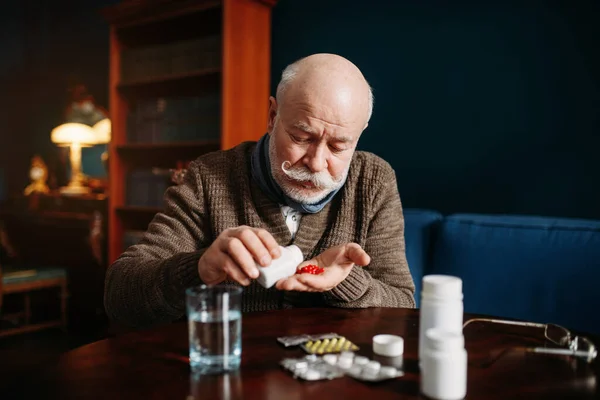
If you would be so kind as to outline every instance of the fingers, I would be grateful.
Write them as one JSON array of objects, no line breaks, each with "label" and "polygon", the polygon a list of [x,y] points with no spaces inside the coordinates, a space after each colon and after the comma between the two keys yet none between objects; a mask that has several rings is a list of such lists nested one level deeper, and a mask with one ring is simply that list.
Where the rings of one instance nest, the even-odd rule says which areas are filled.
[{"label": "fingers", "polygon": [[314,259],[304,261],[297,267],[300,268],[309,264],[316,264],[326,269],[321,275],[303,274],[298,274],[286,279],[281,280],[276,284],[276,288],[280,290],[295,291],[318,292],[322,292],[330,290],[335,287],[347,277],[354,265],[359,266],[365,266],[371,263],[371,259],[361,246],[355,243],[350,243],[343,245],[339,245],[329,249],[322,253]]},{"label": "fingers", "polygon": [[256,233],[268,251],[270,255],[274,258],[278,258],[281,254],[280,247],[279,245],[272,235],[267,231],[263,229],[256,229]]},{"label": "fingers", "polygon": [[[277,258],[281,255],[279,246],[271,234],[267,231],[263,229],[252,228],[247,226],[240,226],[240,227],[228,229],[222,232],[218,239],[213,245],[210,253],[212,256],[208,268],[203,262],[203,270],[222,271],[232,279],[243,285],[248,285],[251,279],[255,279],[259,277],[259,270],[256,265],[267,266],[271,264],[273,258]],[[204,275],[209,275],[205,271]]]},{"label": "fingers", "polygon": [[227,258],[228,256],[219,251],[215,251],[212,246],[199,258],[197,269],[198,269],[198,273],[202,282],[209,285],[218,284],[227,279],[227,274],[224,270],[224,266],[225,262],[224,257]]},{"label": "fingers", "polygon": [[239,239],[235,238],[231,238],[228,242],[226,251],[230,257],[249,278],[255,279],[259,276],[259,272],[257,268],[253,258],[250,253],[247,249],[245,245]]},{"label": "fingers", "polygon": [[[334,286],[336,286],[331,284],[333,270],[326,269],[324,273],[320,275],[305,274],[296,274],[290,277],[277,281],[276,288],[280,290],[312,292],[320,292],[328,290]],[[318,263],[315,259],[311,259],[299,264],[297,268],[299,269],[306,265]]]},{"label": "fingers", "polygon": [[364,266],[368,265],[371,261],[370,257],[364,250],[361,246],[355,243],[348,243],[346,247],[345,255],[348,260],[358,266]]},{"label": "fingers", "polygon": [[247,286],[251,283],[247,276],[239,267],[236,262],[235,263],[231,257],[225,256],[223,267],[223,271],[232,279],[244,286]]},{"label": "fingers", "polygon": [[322,275],[301,274],[277,281],[276,288],[280,290],[291,291],[316,292],[323,292],[332,289],[336,284],[335,279]]},{"label": "fingers", "polygon": [[198,263],[198,272],[204,283],[213,284],[222,282],[227,276],[243,285],[248,285],[251,279],[256,279],[260,275],[257,265],[268,266],[274,258],[281,256],[279,245],[269,232],[263,229],[253,228],[246,226],[224,230],[208,249],[204,253]]},{"label": "fingers", "polygon": [[[229,234],[230,238],[235,238],[239,239],[245,248],[250,254],[253,259],[262,266],[268,266],[272,261],[273,256],[279,256],[279,246],[270,233],[263,229],[257,229],[244,226],[232,230]],[[235,249],[239,251],[241,249],[237,248]]]},{"label": "fingers", "polygon": [[323,291],[330,289],[329,285],[327,281],[329,280],[324,277],[325,276],[319,275],[302,274],[296,277],[298,283],[314,291],[316,290]]},{"label": "fingers", "polygon": [[276,287],[278,290],[289,291],[299,291],[312,292],[316,291],[316,290],[308,286],[300,281],[298,276],[294,276],[281,280],[276,283]]}]

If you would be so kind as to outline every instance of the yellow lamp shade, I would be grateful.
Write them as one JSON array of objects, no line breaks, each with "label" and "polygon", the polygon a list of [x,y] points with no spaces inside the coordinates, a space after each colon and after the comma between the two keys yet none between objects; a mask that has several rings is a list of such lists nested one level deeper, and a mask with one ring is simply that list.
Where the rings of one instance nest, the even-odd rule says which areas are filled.
[{"label": "yellow lamp shade", "polygon": [[102,144],[109,143],[111,139],[111,123],[110,119],[106,118],[96,123],[93,127],[92,127],[95,133],[95,144]]},{"label": "yellow lamp shade", "polygon": [[89,145],[96,143],[96,135],[94,129],[87,125],[79,123],[65,123],[53,129],[51,133],[51,138],[52,142],[61,145],[68,145],[72,144]]}]

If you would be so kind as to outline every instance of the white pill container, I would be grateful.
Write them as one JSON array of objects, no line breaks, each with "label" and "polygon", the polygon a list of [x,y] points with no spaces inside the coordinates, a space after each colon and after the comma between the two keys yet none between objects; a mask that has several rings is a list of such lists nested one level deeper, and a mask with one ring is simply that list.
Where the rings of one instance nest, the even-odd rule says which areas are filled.
[{"label": "white pill container", "polygon": [[445,275],[425,275],[422,282],[419,334],[419,363],[421,366],[422,352],[425,340],[425,333],[428,329],[435,328],[462,334],[463,316],[464,309],[463,305],[462,280],[457,277]]},{"label": "white pill container", "polygon": [[460,400],[466,396],[467,382],[467,353],[464,347],[464,338],[462,333],[452,332],[439,329],[430,329],[426,331],[421,364],[421,392],[426,396],[435,400]]},{"label": "white pill container", "polygon": [[284,247],[280,246],[281,254],[279,258],[273,259],[270,265],[266,267],[263,267],[257,264],[256,265],[259,271],[259,276],[257,280],[263,287],[268,288],[272,287],[275,283],[281,279],[289,277],[295,274],[298,266],[304,259],[301,249],[296,244]]},{"label": "white pill container", "polygon": [[381,335],[376,335],[372,338],[373,350],[375,354],[387,357],[398,357],[403,355],[404,351],[404,341],[402,337],[394,335],[386,334],[379,334]]}]

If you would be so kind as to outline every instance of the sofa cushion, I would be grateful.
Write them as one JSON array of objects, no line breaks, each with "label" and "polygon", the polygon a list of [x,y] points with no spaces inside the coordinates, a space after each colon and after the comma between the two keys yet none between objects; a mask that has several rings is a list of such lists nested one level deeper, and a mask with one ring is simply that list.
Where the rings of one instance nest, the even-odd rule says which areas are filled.
[{"label": "sofa cushion", "polygon": [[433,273],[448,274],[461,277],[463,281],[465,312],[489,314],[504,317],[509,317],[545,323],[556,323],[572,329],[600,333],[600,297],[598,287],[600,280],[600,221],[522,216],[456,214],[446,218],[441,226],[434,250]]},{"label": "sofa cushion", "polygon": [[442,221],[443,217],[439,212],[421,209],[406,209],[403,211],[405,224],[405,239],[406,255],[408,263],[415,285],[415,299],[418,308],[420,301],[421,281],[423,275],[431,269],[430,262],[432,236],[437,225]]}]

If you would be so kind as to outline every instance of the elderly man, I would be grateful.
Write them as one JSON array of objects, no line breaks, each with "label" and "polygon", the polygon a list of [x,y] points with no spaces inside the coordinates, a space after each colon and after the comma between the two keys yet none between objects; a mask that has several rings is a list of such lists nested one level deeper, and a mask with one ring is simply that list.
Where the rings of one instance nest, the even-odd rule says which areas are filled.
[{"label": "elderly man", "polygon": [[[271,97],[267,133],[257,142],[245,142],[232,149],[203,155],[190,165],[185,182],[167,190],[165,210],[154,218],[141,242],[130,248],[109,268],[106,279],[105,304],[109,317],[124,324],[142,326],[178,319],[185,313],[185,289],[194,285],[234,282],[245,287],[242,306],[244,311],[253,311],[305,306],[331,306],[351,308],[378,307],[414,307],[414,285],[405,257],[402,209],[394,172],[387,162],[370,153],[355,151],[357,143],[371,116],[373,105],[371,88],[357,67],[342,57],[330,54],[315,54],[293,63],[283,71],[275,98]],[[326,270],[320,275],[300,274],[278,281],[275,287],[265,289],[255,281],[259,274],[256,264],[266,266],[280,256],[279,245],[285,246],[293,243],[302,250],[306,264],[314,262]]]}]

